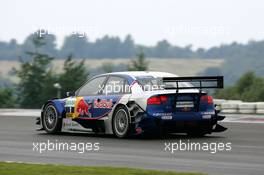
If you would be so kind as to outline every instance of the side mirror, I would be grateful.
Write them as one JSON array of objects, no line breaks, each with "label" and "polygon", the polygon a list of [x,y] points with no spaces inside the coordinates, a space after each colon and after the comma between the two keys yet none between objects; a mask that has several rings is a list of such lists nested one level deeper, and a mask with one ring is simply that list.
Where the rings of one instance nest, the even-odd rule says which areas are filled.
[{"label": "side mirror", "polygon": [[66,96],[68,97],[73,96],[75,96],[75,92],[66,92]]}]

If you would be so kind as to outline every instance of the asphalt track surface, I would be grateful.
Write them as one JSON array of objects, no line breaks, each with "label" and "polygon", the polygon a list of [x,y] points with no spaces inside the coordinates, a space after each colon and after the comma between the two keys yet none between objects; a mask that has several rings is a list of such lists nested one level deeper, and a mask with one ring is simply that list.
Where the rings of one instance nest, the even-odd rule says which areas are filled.
[{"label": "asphalt track surface", "polygon": [[[108,166],[134,167],[141,168],[179,171],[203,172],[210,174],[234,174],[245,175],[254,174],[259,175],[264,174],[264,124],[258,123],[222,123],[229,128],[226,132],[215,134],[201,138],[190,138],[184,135],[171,135],[163,139],[155,138],[140,138],[118,139],[108,135],[80,134],[74,134],[66,133],[59,135],[49,135],[44,132],[36,132],[34,124],[36,118],[23,116],[0,116],[0,161],[15,161],[40,163],[65,164],[69,165]],[[55,142],[91,143],[100,142],[100,150],[96,151],[86,152],[82,154],[75,151],[47,151],[41,154],[35,150],[33,152],[33,142],[47,142],[48,140]],[[223,151],[213,154],[207,151],[176,151],[172,154],[171,152],[165,151],[165,142],[178,143],[179,141],[186,142],[211,143],[215,142],[232,143],[232,151]]]}]

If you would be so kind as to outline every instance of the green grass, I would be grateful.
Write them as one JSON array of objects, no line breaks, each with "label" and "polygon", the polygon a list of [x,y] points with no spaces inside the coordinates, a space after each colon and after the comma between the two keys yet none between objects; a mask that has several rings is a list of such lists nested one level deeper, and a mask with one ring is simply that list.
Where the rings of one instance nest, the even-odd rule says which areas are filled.
[{"label": "green grass", "polygon": [[142,169],[126,168],[103,167],[95,167],[73,166],[58,165],[44,164],[37,164],[15,163],[8,163],[0,162],[0,175],[201,175],[203,174],[196,173],[192,173],[172,172],[166,171],[146,170]]}]

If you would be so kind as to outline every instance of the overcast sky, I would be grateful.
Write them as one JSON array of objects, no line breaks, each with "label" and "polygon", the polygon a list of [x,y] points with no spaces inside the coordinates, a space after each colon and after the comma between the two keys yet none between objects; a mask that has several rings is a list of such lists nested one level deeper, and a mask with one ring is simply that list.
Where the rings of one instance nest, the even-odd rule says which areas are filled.
[{"label": "overcast sky", "polygon": [[27,35],[39,28],[46,28],[52,33],[58,35],[58,44],[61,44],[64,36],[70,34],[70,32],[78,30],[85,31],[88,37],[91,41],[106,34],[113,35],[117,35],[123,38],[128,34],[132,35],[136,43],[148,45],[154,45],[158,40],[167,39],[170,43],[182,46],[192,44],[194,48],[203,47],[207,48],[214,45],[218,45],[222,43],[229,43],[236,41],[244,43],[251,39],[260,40],[264,39],[264,24],[263,20],[264,14],[264,2],[260,0],[176,0],[8,0],[0,2],[0,40],[8,41],[12,38],[16,38],[21,43]]}]

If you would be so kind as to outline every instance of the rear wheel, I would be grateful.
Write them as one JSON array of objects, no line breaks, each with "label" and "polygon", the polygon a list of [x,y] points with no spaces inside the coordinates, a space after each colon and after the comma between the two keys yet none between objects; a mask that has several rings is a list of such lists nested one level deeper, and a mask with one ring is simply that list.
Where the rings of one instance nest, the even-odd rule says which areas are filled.
[{"label": "rear wheel", "polygon": [[56,133],[61,131],[62,123],[62,119],[58,117],[58,115],[57,111],[55,107],[52,103],[50,103],[44,108],[42,120],[44,129],[48,133]]},{"label": "rear wheel", "polygon": [[112,125],[113,131],[116,136],[120,138],[124,138],[128,136],[130,128],[129,117],[129,116],[128,112],[126,108],[122,106],[119,106],[115,111],[113,116]]}]

